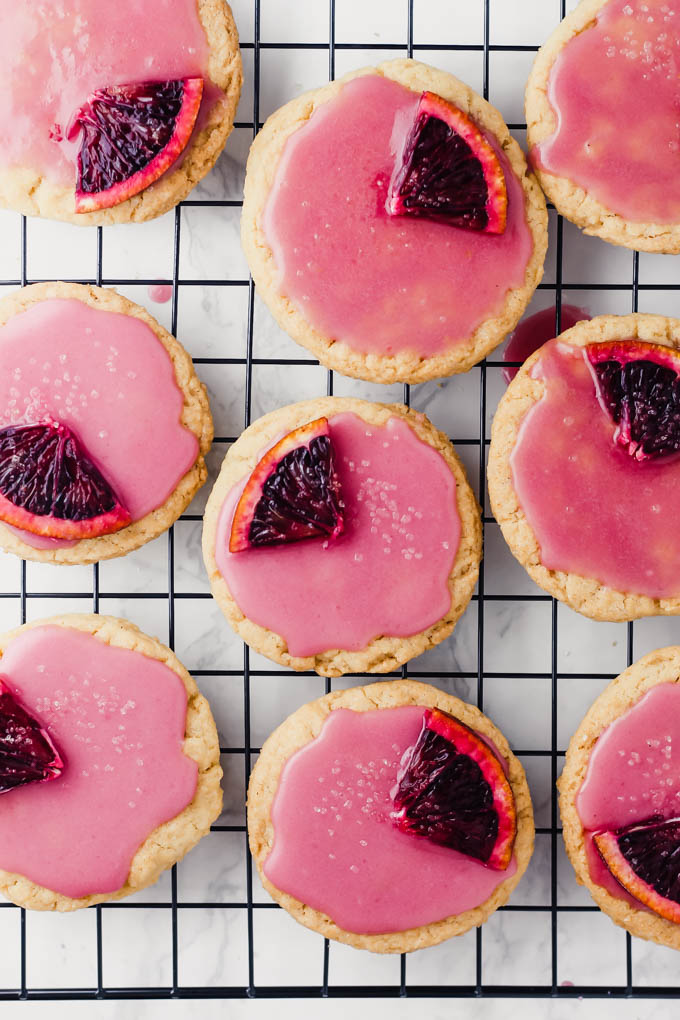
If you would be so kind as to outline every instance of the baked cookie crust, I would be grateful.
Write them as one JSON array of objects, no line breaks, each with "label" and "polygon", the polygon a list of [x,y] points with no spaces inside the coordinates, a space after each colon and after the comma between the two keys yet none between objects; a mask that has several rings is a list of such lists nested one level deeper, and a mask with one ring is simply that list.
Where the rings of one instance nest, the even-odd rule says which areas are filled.
[{"label": "baked cookie crust", "polygon": [[200,131],[195,132],[178,162],[157,181],[138,194],[111,208],[88,213],[75,213],[75,169],[73,187],[66,188],[52,183],[28,167],[6,170],[0,176],[0,206],[15,210],[25,215],[44,217],[86,226],[145,221],[164,214],[187,196],[196,184],[211,170],[222,151],[232,129],[242,84],[242,65],[237,31],[230,6],[225,0],[196,0],[199,17],[207,38],[209,48],[208,79],[224,93],[214,103]]},{"label": "baked cookie crust", "polygon": [[0,328],[13,317],[37,303],[50,299],[75,299],[95,309],[128,315],[141,320],[153,331],[165,349],[173,364],[176,383],[183,394],[184,404],[180,418],[181,424],[197,437],[199,448],[195,464],[179,481],[176,487],[163,504],[143,517],[115,533],[95,538],[80,540],[71,546],[51,549],[36,549],[0,523],[0,548],[29,560],[59,564],[87,564],[124,555],[157,537],[171,526],[186,508],[207,477],[205,458],[213,439],[213,424],[205,386],[196,376],[191,359],[180,343],[144,309],[112,290],[64,282],[50,282],[27,286],[0,300]]},{"label": "baked cookie crust", "polygon": [[199,691],[196,683],[171,650],[157,640],[142,633],[134,624],[119,618],[89,614],[67,614],[35,621],[0,635],[0,659],[14,638],[27,630],[48,625],[74,629],[90,634],[102,643],[134,651],[163,663],[182,680],[188,695],[185,738],[182,752],[198,764],[197,788],[193,799],[182,812],[153,830],[135,853],[125,885],[114,893],[100,894],[74,899],[49,890],[21,875],[0,870],[0,893],[21,907],[37,910],[71,911],[107,901],[122,899],[156,882],[161,873],[176,863],[209,832],[211,826],[222,810],[221,769],[218,734],[208,703]]},{"label": "baked cookie crust", "polygon": [[611,682],[590,708],[570,742],[566,756],[564,769],[558,782],[560,810],[566,849],[580,885],[585,885],[599,907],[619,925],[634,935],[680,950],[680,925],[671,922],[642,907],[638,909],[627,901],[614,896],[591,879],[587,861],[583,827],[575,805],[576,796],[585,778],[591,752],[603,730],[640,700],[643,694],[659,683],[680,683],[680,646],[672,646],[654,651],[637,661]]},{"label": "baked cookie crust", "polygon": [[[523,767],[512,753],[504,736],[480,710],[430,685],[410,680],[382,682],[333,692],[300,708],[279,726],[265,742],[251,776],[248,791],[248,828],[250,848],[265,889],[295,920],[328,938],[377,953],[400,953],[413,951],[431,946],[483,924],[493,912],[506,902],[525,871],[533,852],[534,828],[532,805]],[[451,714],[492,741],[506,762],[517,809],[517,833],[514,852],[518,870],[498,886],[487,900],[475,908],[430,924],[399,932],[380,934],[359,934],[342,929],[327,916],[272,885],[263,872],[263,867],[274,841],[271,807],[276,793],[282,768],[289,757],[320,734],[324,719],[335,709],[344,708],[361,712],[410,705],[437,708]]]},{"label": "baked cookie crust", "polygon": [[[480,509],[465,476],[464,468],[448,438],[434,427],[425,416],[401,405],[372,403],[354,398],[324,397],[287,406],[262,417],[246,430],[228,452],[207,503],[203,531],[203,555],[213,595],[229,623],[245,642],[260,653],[286,667],[300,671],[313,670],[326,677],[359,672],[384,673],[392,670],[442,641],[450,634],[469,601],[477,580],[482,550]],[[457,507],[461,522],[460,545],[448,580],[452,605],[446,615],[426,630],[408,637],[378,636],[359,652],[333,649],[308,657],[291,656],[284,637],[257,624],[245,616],[239,608],[217,566],[215,551],[219,515],[227,494],[243,478],[250,475],[261,457],[262,450],[283,434],[319,417],[336,415],[343,412],[352,412],[368,423],[379,426],[396,416],[405,421],[418,438],[440,452],[455,479]]]},{"label": "baked cookie crust", "polygon": [[[647,223],[630,221],[609,209],[581,187],[569,179],[549,172],[534,164],[533,169],[545,194],[561,214],[581,228],[587,234],[597,236],[610,243],[640,251],[676,254],[680,251],[680,224]],[[599,12],[610,0],[581,0],[579,6],[565,18],[538,52],[526,86],[525,105],[527,128],[527,142],[529,150],[553,134],[557,127],[557,117],[548,97],[549,80],[553,65],[564,47],[576,36],[593,25]]]},{"label": "baked cookie crust", "polygon": [[[546,568],[542,563],[540,546],[519,502],[513,483],[510,459],[523,420],[530,409],[543,396],[544,386],[540,380],[532,379],[530,373],[540,354],[540,348],[524,364],[500,401],[493,423],[488,465],[488,488],[491,508],[512,553],[539,586],[577,611],[596,620],[627,621],[647,616],[680,614],[680,598],[654,599],[644,595],[612,589],[594,578]],[[560,335],[560,341],[581,348],[590,343],[629,338],[635,338],[678,349],[680,345],[680,320],[656,315],[636,313],[624,316],[606,315],[578,323]]]},{"label": "baked cookie crust", "polygon": [[[413,60],[397,59],[349,73],[340,79],[292,100],[269,117],[253,144],[248,158],[241,226],[242,245],[258,291],[277,322],[297,343],[310,350],[322,364],[347,376],[384,383],[403,382],[415,383],[466,371],[492,351],[516,325],[542,276],[547,243],[547,212],[543,196],[519,146],[511,136],[499,112],[469,87],[450,74]],[[429,89],[454,103],[482,127],[495,136],[524,191],[526,219],[533,238],[533,251],[526,269],[524,283],[520,288],[508,291],[503,309],[498,315],[484,321],[468,339],[455,345],[447,351],[428,358],[405,352],[392,356],[365,354],[332,337],[324,336],[313,327],[287,297],[279,293],[276,267],[261,224],[262,215],[286,141],[295,131],[306,123],[318,107],[337,96],[346,81],[369,74],[382,75],[418,93]]]}]

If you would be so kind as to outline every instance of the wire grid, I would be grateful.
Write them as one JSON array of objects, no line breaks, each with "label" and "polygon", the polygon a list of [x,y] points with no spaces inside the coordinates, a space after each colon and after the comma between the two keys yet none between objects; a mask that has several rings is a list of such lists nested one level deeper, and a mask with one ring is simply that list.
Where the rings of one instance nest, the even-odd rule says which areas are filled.
[{"label": "wire grid", "polygon": [[[634,986],[631,935],[625,937],[625,983],[614,986],[576,985],[558,982],[558,925],[565,913],[598,913],[596,906],[558,904],[557,853],[560,834],[555,783],[563,750],[558,747],[558,682],[575,677],[595,681],[611,680],[613,673],[570,673],[558,670],[558,605],[548,595],[487,594],[482,563],[477,594],[477,669],[434,672],[403,667],[400,674],[434,680],[466,680],[476,684],[476,702],[483,709],[485,679],[536,679],[550,684],[550,747],[515,751],[521,758],[539,757],[550,761],[550,826],[537,827],[537,833],[550,839],[550,902],[534,905],[506,905],[501,911],[547,912],[550,918],[550,981],[536,984],[492,984],[483,982],[484,929],[475,930],[475,981],[463,984],[418,984],[409,981],[407,957],[401,956],[399,981],[388,984],[353,985],[332,983],[329,967],[330,945],[325,939],[317,984],[282,986],[258,983],[255,967],[254,912],[281,909],[274,903],[254,901],[252,861],[246,849],[246,899],[238,902],[178,902],[177,866],[171,870],[171,904],[118,902],[90,908],[96,912],[96,984],[90,987],[40,988],[27,984],[27,912],[8,903],[0,904],[2,911],[17,911],[20,919],[20,986],[14,989],[0,989],[0,1000],[165,998],[386,997],[680,997],[680,989],[660,985]],[[103,912],[142,907],[170,909],[172,924],[172,981],[165,986],[113,987],[104,984],[104,946],[102,922]],[[189,986],[179,982],[178,913],[187,910],[220,910],[226,908],[245,912],[247,936],[247,982],[240,985]],[[328,5],[328,43],[261,42],[261,0],[254,0],[254,42],[241,45],[252,52],[254,78],[252,121],[237,121],[236,128],[260,129],[260,62],[263,49],[327,49],[329,79],[335,78],[336,53],[340,50],[383,50],[389,54],[427,55],[428,50],[479,51],[483,60],[483,95],[489,97],[489,54],[495,50],[513,52],[537,50],[537,46],[490,45],[491,0],[483,0],[483,40],[474,44],[414,44],[414,7],[420,0],[393,0],[407,6],[407,40],[390,43],[336,43],[336,0],[317,0]],[[550,603],[551,660],[549,672],[490,672],[484,668],[484,605],[496,601]],[[317,365],[312,358],[281,359],[253,357],[255,290],[251,279],[180,279],[182,208],[197,206],[212,208],[241,206],[241,201],[213,200],[188,200],[175,210],[172,279],[164,281],[139,279],[103,278],[103,230],[97,227],[96,275],[85,282],[101,285],[124,286],[164,282],[172,284],[171,329],[176,334],[179,290],[184,287],[203,286],[248,288],[246,358],[195,358],[195,364],[241,365],[245,374],[244,427],[251,421],[253,371],[257,365]],[[674,290],[675,284],[640,284],[638,254],[633,252],[631,283],[571,284],[563,282],[563,221],[557,216],[555,283],[541,283],[540,289],[555,292],[557,334],[560,330],[562,293],[569,290],[618,290],[630,292],[632,311],[637,311],[640,289]],[[221,747],[222,755],[242,756],[246,785],[257,749],[251,742],[251,677],[270,675],[267,671],[251,669],[249,649],[243,646],[243,670],[193,670],[195,677],[243,677],[243,747]],[[92,611],[99,612],[100,598],[159,598],[155,592],[100,592],[99,564],[92,567],[92,592],[27,592],[26,563],[21,563],[20,590],[0,597],[19,599],[22,624],[26,621],[27,599],[91,599]],[[480,365],[479,439],[452,438],[457,445],[472,447],[478,453],[478,491],[484,494],[487,439],[487,367],[500,369],[500,360],[487,360]],[[167,536],[168,567],[166,596],[170,647],[174,647],[176,602],[182,598],[211,598],[205,593],[177,591],[175,575],[175,533],[172,527]],[[36,280],[27,278],[27,220],[21,219],[21,277],[0,281],[3,286],[23,286]],[[247,844],[245,825],[214,825],[211,831],[238,833]],[[627,624],[627,664],[633,662],[634,624]],[[181,521],[201,522],[200,514],[184,514]],[[333,372],[327,372],[327,394],[333,394]],[[411,404],[410,386],[403,386],[403,401]],[[226,436],[215,439],[218,444],[232,443],[236,437]],[[560,0],[560,16],[565,17],[566,0]],[[517,122],[509,127],[520,131],[526,126]],[[368,674],[356,674],[357,679],[376,679]],[[325,680],[325,692],[331,689],[331,680]],[[485,526],[494,519],[484,514]]]}]

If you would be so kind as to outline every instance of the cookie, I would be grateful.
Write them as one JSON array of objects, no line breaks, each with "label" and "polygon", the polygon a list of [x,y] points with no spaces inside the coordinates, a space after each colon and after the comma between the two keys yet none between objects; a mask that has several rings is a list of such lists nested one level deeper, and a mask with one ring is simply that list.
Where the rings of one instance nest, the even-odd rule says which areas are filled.
[{"label": "cookie", "polygon": [[204,458],[212,442],[213,426],[205,388],[195,375],[191,359],[177,341],[141,307],[110,290],[68,283],[42,283],[23,288],[0,301],[0,365],[5,357],[0,386],[0,423],[6,428],[54,421],[69,427],[129,513],[130,523],[115,532],[65,541],[37,536],[24,529],[0,524],[0,547],[26,559],[63,564],[90,563],[126,554],[165,532],[183,512],[207,476]]},{"label": "cookie", "polygon": [[[672,745],[672,737],[677,736],[678,704],[680,700],[680,647],[670,647],[651,652],[628,668],[610,684],[591,706],[570,742],[562,774],[558,782],[560,810],[566,849],[579,884],[586,886],[598,906],[620,926],[637,936],[680,950],[680,924],[660,916],[622,888],[609,872],[593,843],[593,834],[646,821],[650,814],[677,817],[675,795],[665,784],[667,780],[675,782],[678,773],[677,750]],[[588,778],[588,791],[582,786]]]},{"label": "cookie", "polygon": [[[206,506],[202,548],[213,594],[232,627],[252,648],[288,668],[335,676],[348,672],[388,672],[447,638],[467,605],[476,583],[481,552],[480,511],[451,442],[421,414],[399,405],[375,404],[356,399],[327,397],[286,406],[255,421],[229,450]],[[329,422],[345,513],[345,533],[326,542],[316,539],[229,553],[229,541],[236,502],[262,454],[283,436],[308,423],[323,418]]]},{"label": "cookie", "polygon": [[[165,213],[181,201],[212,168],[223,149],[232,128],[241,88],[242,70],[237,31],[227,0],[175,0],[170,7],[165,0],[151,0],[141,6],[133,0],[106,6],[87,0],[64,18],[54,4],[26,11],[16,8],[5,20],[4,43],[0,42],[7,123],[0,125],[3,157],[0,163],[0,205],[31,216],[41,216],[86,226],[145,221]],[[77,127],[74,133],[73,118],[94,90],[124,84],[172,80],[190,77],[203,77],[203,91],[198,118],[189,141],[167,171],[147,188],[111,207],[89,212],[76,212]],[[94,122],[88,128],[94,135],[107,125]],[[149,160],[139,157],[142,167]]]},{"label": "cookie", "polygon": [[[611,416],[617,403],[602,373],[611,366],[613,385],[626,358],[641,364],[645,382],[639,387],[637,412],[650,413],[661,425],[672,412],[665,403],[677,372],[674,351],[680,347],[680,321],[656,315],[636,314],[624,316],[602,316],[577,324],[529,357],[501,400],[494,418],[488,466],[490,505],[511,552],[540,587],[582,614],[598,620],[624,621],[651,615],[673,615],[680,612],[680,585],[672,520],[680,479],[675,456],[651,456],[626,439],[625,424]],[[657,378],[658,388],[645,389],[653,376]],[[659,435],[648,423],[650,436]]]},{"label": "cookie", "polygon": [[[434,687],[410,680],[384,682],[333,692],[297,710],[266,740],[251,776],[248,793],[248,829],[251,852],[266,890],[295,920],[326,937],[377,953],[403,953],[431,946],[480,925],[507,900],[526,869],[533,850],[534,830],[531,801],[524,771],[501,732],[481,711]],[[517,829],[513,854],[516,869],[503,880],[503,872],[490,873],[479,861],[465,861],[445,848],[433,849],[428,840],[396,832],[391,854],[417,853],[419,871],[414,871],[412,889],[427,888],[432,899],[427,908],[436,915],[444,906],[448,883],[456,882],[456,870],[470,866],[466,879],[472,885],[483,871],[492,891],[481,901],[456,914],[401,930],[365,933],[389,906],[384,895],[386,883],[378,884],[371,894],[371,917],[363,916],[364,933],[343,928],[324,911],[274,885],[264,870],[279,831],[283,831],[286,819],[277,813],[274,804],[282,775],[297,751],[318,741],[327,721],[339,710],[348,710],[341,725],[355,726],[357,714],[389,709],[403,709],[411,706],[441,710],[453,716],[488,741],[504,764],[515,801]],[[372,771],[375,761],[352,760],[359,775],[365,777],[365,789],[378,801],[383,786],[397,776],[400,755],[417,739],[421,725],[420,712],[398,721],[397,747],[389,747],[383,770]],[[367,821],[362,844],[366,858],[357,857],[358,865],[348,866],[340,847],[336,855],[349,908],[351,902],[357,918],[363,915],[353,887],[371,854],[372,838],[378,838]],[[334,759],[336,764],[323,786],[334,806],[328,817],[335,836],[341,836],[343,818],[334,816],[345,809],[332,795],[333,775],[345,776],[341,759]],[[305,853],[298,859],[301,882],[312,892],[314,880],[309,859]],[[408,881],[389,883],[394,900],[412,891]],[[388,720],[362,718],[372,726],[389,725],[389,741],[395,735],[393,716]],[[430,869],[444,868],[437,876],[441,899],[429,889]],[[301,804],[296,824],[305,831],[305,807]],[[333,909],[343,910],[342,896],[331,898]],[[326,850],[309,833],[315,853]],[[360,781],[351,795],[363,799]],[[351,774],[341,792],[354,785]],[[371,809],[360,811],[359,820],[371,814]],[[405,911],[413,916],[414,904],[409,902]],[[366,749],[357,741],[357,756]],[[316,888],[313,895],[324,897],[324,892]],[[324,768],[320,759],[314,763],[320,771]],[[325,727],[323,740],[330,739]]]},{"label": "cookie", "polygon": [[[582,0],[540,48],[526,86],[526,119],[530,160],[546,196],[564,216],[586,232],[608,242],[641,251],[676,253],[680,250],[680,195],[676,173],[677,119],[674,87],[680,15],[669,6],[648,5],[639,0]],[[618,102],[621,95],[628,97],[625,105]]]},{"label": "cookie", "polygon": [[0,799],[0,865],[0,892],[20,906],[32,909],[69,911],[128,896],[153,883],[206,835],[222,808],[219,739],[209,707],[192,678],[170,650],[123,619],[75,613],[36,621],[7,633],[0,638],[3,679],[20,703],[48,732],[62,760],[63,773],[55,779],[9,789]]},{"label": "cookie", "polygon": [[[547,239],[547,216],[544,199],[501,115],[474,91],[448,73],[411,60],[398,59],[354,72],[286,104],[269,118],[253,144],[247,165],[242,220],[242,243],[258,292],[280,326],[328,367],[349,376],[379,382],[417,382],[468,370],[493,350],[519,320],[542,275]],[[393,122],[402,137],[414,117],[420,94],[429,90],[463,110],[484,133],[500,162],[508,190],[508,219],[504,234],[493,235],[407,216],[388,216],[383,208],[395,157],[392,139]]]}]

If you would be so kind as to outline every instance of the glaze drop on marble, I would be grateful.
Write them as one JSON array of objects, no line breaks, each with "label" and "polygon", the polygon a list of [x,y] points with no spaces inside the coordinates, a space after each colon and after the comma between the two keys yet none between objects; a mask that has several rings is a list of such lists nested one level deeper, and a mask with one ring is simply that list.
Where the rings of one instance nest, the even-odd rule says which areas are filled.
[{"label": "glaze drop on marble", "polygon": [[[503,355],[504,362],[523,362],[541,346],[556,335],[556,310],[554,306],[535,313],[523,319],[511,334]],[[588,320],[592,317],[587,310],[570,304],[562,304],[560,312],[560,333],[570,328],[578,322],[584,320]],[[512,366],[502,369],[504,380],[509,384],[519,371],[518,367]]]},{"label": "glaze drop on marble", "polygon": [[417,740],[422,727],[423,707],[409,706],[360,712],[337,708],[327,716],[318,737],[291,756],[284,766],[272,807],[274,845],[263,866],[266,877],[278,888],[328,915],[344,930],[364,934],[395,932],[431,923],[476,907],[488,899],[499,884],[517,871],[514,858],[506,871],[496,871],[458,852],[397,830],[390,819],[392,793],[402,758]]},{"label": "glaze drop on marble", "polygon": [[674,223],[680,221],[680,176],[677,171],[680,148],[680,6],[660,0],[611,0],[599,13],[594,23],[569,42],[557,58],[550,73],[548,97],[557,117],[556,131],[532,151],[532,158],[546,171],[569,179],[615,213],[635,222]]},{"label": "glaze drop on marble", "polygon": [[99,0],[42,0],[38,3],[16,3],[5,17],[0,42],[0,92],[4,98],[0,110],[0,168],[27,167],[56,185],[73,186],[75,147],[63,140],[72,117],[96,88],[131,82],[164,80],[208,73],[209,50],[195,0],[116,0],[110,3]]},{"label": "glaze drop on marble", "polygon": [[[131,316],[95,309],[77,300],[50,299],[33,305],[0,327],[0,427],[25,424],[52,418],[70,427],[136,521],[163,504],[196,459],[199,444],[194,434],[179,423],[185,398],[176,383],[172,361],[150,326]],[[14,529],[26,543],[42,548],[67,544],[59,540],[40,540],[26,532]]]},{"label": "glaze drop on marble", "polygon": [[65,761],[63,774],[52,782],[24,786],[0,797],[0,869],[25,876],[45,888],[73,898],[116,891],[125,884],[135,852],[156,827],[179,814],[193,799],[197,781],[197,764],[182,752],[186,721],[187,694],[180,678],[163,663],[127,649],[113,648],[82,631],[48,625],[25,631],[11,641],[0,663],[0,669],[9,686],[29,711],[45,726]]},{"label": "glaze drop on marble", "polygon": [[230,490],[219,515],[215,551],[218,568],[238,606],[248,618],[285,638],[291,656],[309,656],[333,649],[359,650],[380,634],[402,637],[423,631],[445,615],[452,605],[448,579],[460,541],[461,525],[457,509],[455,480],[441,454],[419,439],[404,421],[394,417],[384,426],[369,425],[351,412],[331,416],[329,426],[345,509],[345,532],[333,542],[314,540],[230,554],[228,544],[234,510],[247,479]]},{"label": "glaze drop on marble", "polygon": [[151,301],[162,304],[169,302],[172,297],[173,289],[172,285],[157,284],[149,286],[147,289],[148,295]]},{"label": "glaze drop on marble", "polygon": [[598,738],[590,755],[586,776],[576,798],[576,808],[586,833],[588,861],[591,878],[614,895],[641,906],[620,887],[607,870],[592,842],[592,832],[618,829],[658,816],[668,819],[680,817],[680,684],[664,683],[652,687],[627,711],[607,727]]},{"label": "glaze drop on marble", "polygon": [[530,374],[545,385],[544,396],[532,406],[522,422],[510,460],[514,487],[520,504],[540,546],[542,563],[546,568],[594,578],[613,589],[658,598],[680,596],[680,532],[667,522],[675,520],[680,492],[680,458],[676,455],[642,461],[635,460],[613,439],[617,427],[598,402],[594,376],[583,350],[556,340],[545,345]]},{"label": "glaze drop on marble", "polygon": [[265,208],[262,225],[279,273],[278,287],[317,330],[365,354],[392,355],[411,351],[423,357],[434,356],[470,336],[484,320],[502,311],[507,290],[521,286],[534,243],[525,218],[523,190],[494,138],[488,138],[499,156],[505,172],[509,203],[507,228],[502,235],[484,234],[426,220],[389,216],[384,207],[393,164],[415,115],[419,95],[380,75],[364,75],[345,84],[337,96],[316,109],[310,120],[287,140]]}]

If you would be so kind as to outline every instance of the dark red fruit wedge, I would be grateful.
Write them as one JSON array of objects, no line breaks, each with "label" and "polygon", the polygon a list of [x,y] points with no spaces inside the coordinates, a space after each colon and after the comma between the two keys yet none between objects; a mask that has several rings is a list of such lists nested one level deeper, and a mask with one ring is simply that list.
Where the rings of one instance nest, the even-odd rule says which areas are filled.
[{"label": "dark red fruit wedge", "polygon": [[593,840],[606,867],[623,888],[636,899],[660,916],[673,922],[680,923],[680,819],[665,821],[653,817],[648,821],[622,830],[595,834]]},{"label": "dark red fruit wedge", "polygon": [[595,377],[599,400],[603,408],[617,425],[615,441],[626,449],[630,456],[639,461],[680,451],[680,355],[674,349],[637,340],[591,343],[585,351]]},{"label": "dark red fruit wedge", "polygon": [[95,91],[75,116],[67,133],[69,140],[74,140],[78,132],[82,132],[79,155],[75,205],[76,212],[88,212],[112,207],[139,193],[160,178],[172,165],[186,147],[195,126],[203,93],[203,78],[196,77],[159,82],[150,82],[113,86]]},{"label": "dark red fruit wedge", "polygon": [[422,731],[407,763],[400,773],[394,800],[393,818],[398,828],[405,832],[426,838],[439,845],[451,848],[483,862],[494,869],[505,870],[511,861],[516,832],[516,812],[513,792],[500,761],[489,745],[472,730],[453,717],[436,709],[425,709]]},{"label": "dark red fruit wedge", "polygon": [[67,426],[51,421],[46,423],[0,428],[0,520],[34,534],[59,539],[75,539],[92,538],[118,531],[130,523],[131,517],[116,496],[112,488],[89,458],[75,436]]},{"label": "dark red fruit wedge", "polygon": [[334,539],[344,531],[343,505],[340,495],[340,486],[334,463],[334,453],[327,418],[320,418],[290,432],[265,454],[254,470],[241,496],[234,515],[229,544],[230,552],[235,553],[254,547],[276,545],[314,538]]},{"label": "dark red fruit wedge", "polygon": [[40,724],[17,700],[5,681],[0,676],[0,794],[29,783],[47,781],[58,777],[64,769],[64,763],[50,736]]},{"label": "dark red fruit wedge", "polygon": [[507,216],[507,191],[503,169],[494,149],[470,118],[460,109],[432,92],[423,92],[414,121],[394,170],[388,192],[387,209],[390,214],[417,216],[438,220],[466,229],[496,234],[504,233]]}]

